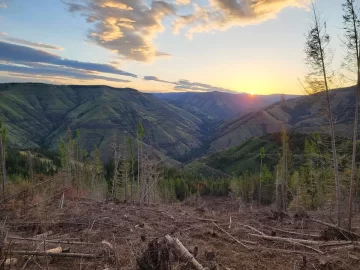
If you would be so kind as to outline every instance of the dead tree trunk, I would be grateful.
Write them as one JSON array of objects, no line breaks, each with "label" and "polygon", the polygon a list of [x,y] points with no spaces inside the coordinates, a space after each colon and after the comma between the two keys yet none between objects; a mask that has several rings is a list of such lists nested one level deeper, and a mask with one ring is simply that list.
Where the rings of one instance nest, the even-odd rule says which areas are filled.
[{"label": "dead tree trunk", "polygon": [[[2,188],[3,198],[5,198],[5,192],[6,174],[6,167],[5,150],[5,142],[4,137],[1,133],[0,138],[0,147],[1,163],[2,181]],[[2,130],[1,131],[2,133]]]},{"label": "dead tree trunk", "polygon": [[187,261],[191,262],[191,263],[195,269],[200,270],[204,270],[204,268],[194,257],[183,245],[177,238],[172,238],[171,236],[167,235],[166,234],[165,238],[169,245],[174,248],[174,249],[178,255],[179,256],[183,259]]},{"label": "dead tree trunk", "polygon": [[356,152],[357,148],[358,126],[359,113],[360,91],[360,59],[359,36],[358,31],[359,25],[358,12],[355,6],[357,1],[353,0],[347,0],[343,5],[343,12],[344,10],[343,18],[345,33],[345,40],[344,44],[348,51],[346,62],[351,64],[356,65],[357,79],[357,84],[355,90],[356,94],[355,109],[355,116],[353,130],[353,139],[352,160],[351,171],[350,188],[349,201],[348,224],[348,229],[351,230],[352,224],[352,214],[353,208],[354,188],[355,184],[356,164]]}]

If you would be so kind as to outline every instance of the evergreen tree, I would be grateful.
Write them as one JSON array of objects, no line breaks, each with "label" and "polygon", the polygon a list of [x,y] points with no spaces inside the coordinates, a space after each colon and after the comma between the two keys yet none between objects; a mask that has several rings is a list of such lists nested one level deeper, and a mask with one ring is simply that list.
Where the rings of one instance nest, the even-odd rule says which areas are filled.
[{"label": "evergreen tree", "polygon": [[351,169],[350,188],[349,201],[348,224],[348,229],[351,230],[352,224],[352,215],[353,203],[354,191],[356,168],[356,155],[358,132],[360,92],[360,44],[359,33],[360,25],[358,9],[355,5],[357,1],[355,0],[345,0],[345,3],[343,5],[343,13],[344,11],[343,19],[345,34],[345,40],[344,44],[347,51],[344,65],[347,69],[347,70],[355,73],[356,80],[355,95],[356,93],[355,109],[355,113],[353,129],[353,137],[352,160]]},{"label": "evergreen tree", "polygon": [[329,95],[330,87],[329,82],[331,81],[331,77],[329,71],[332,58],[327,49],[330,41],[330,37],[327,33],[326,28],[326,22],[322,21],[313,4],[312,6],[313,14],[313,23],[307,35],[305,50],[306,56],[306,62],[310,70],[307,80],[311,93],[324,92],[326,100],[326,111],[330,127],[331,145],[333,160],[334,178],[336,190],[337,225],[340,225],[341,218],[340,213],[340,184],[339,177],[338,160],[336,146],[336,141],[334,123],[334,118],[331,105],[330,94]]}]

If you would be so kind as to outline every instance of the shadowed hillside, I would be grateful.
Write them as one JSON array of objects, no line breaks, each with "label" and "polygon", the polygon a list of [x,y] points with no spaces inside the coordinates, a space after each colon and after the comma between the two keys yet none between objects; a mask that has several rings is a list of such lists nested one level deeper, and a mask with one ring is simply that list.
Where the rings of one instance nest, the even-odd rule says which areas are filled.
[{"label": "shadowed hillside", "polygon": [[[226,119],[237,117],[241,114],[254,110],[259,109],[279,101],[282,95],[254,95],[243,93],[238,94],[213,91],[215,92],[195,92],[173,93],[161,93],[153,94],[158,98],[163,99],[174,105],[190,112],[207,122],[215,122]],[[288,99],[297,97],[293,95],[288,95],[284,98]]]},{"label": "shadowed hillside", "polygon": [[[318,132],[327,132],[328,128],[328,123],[324,107],[324,93],[320,93],[308,96],[303,96],[288,100],[282,103],[278,102],[263,109],[251,112],[245,115],[233,120],[224,121],[213,130],[214,138],[210,146],[210,152],[214,152],[238,145],[249,138],[262,136],[268,133],[280,132],[283,126],[292,131],[301,133]],[[336,120],[335,124],[337,135],[342,136],[349,135],[352,130],[355,98],[354,91],[352,87],[331,91],[332,109]]]}]

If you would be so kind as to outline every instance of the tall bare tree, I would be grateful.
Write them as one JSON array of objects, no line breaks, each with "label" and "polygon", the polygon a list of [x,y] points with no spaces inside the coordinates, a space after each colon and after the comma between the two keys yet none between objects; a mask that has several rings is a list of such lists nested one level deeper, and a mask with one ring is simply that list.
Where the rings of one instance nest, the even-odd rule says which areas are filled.
[{"label": "tall bare tree", "polygon": [[122,161],[121,169],[122,173],[122,177],[124,185],[124,202],[127,203],[128,201],[128,182],[130,170],[130,164],[128,158],[126,143],[126,135],[125,137],[126,132],[127,131],[125,131],[123,139],[123,143],[124,151]]},{"label": "tall bare tree", "polygon": [[128,140],[129,149],[130,153],[131,163],[131,169],[132,179],[130,193],[131,193],[130,195],[131,203],[134,203],[134,189],[133,189],[135,181],[134,166],[134,154],[133,145],[133,141],[131,137],[129,137]]},{"label": "tall bare tree", "polygon": [[330,72],[330,67],[332,56],[327,47],[330,42],[330,37],[327,33],[326,28],[326,23],[320,16],[312,2],[312,24],[310,29],[307,34],[306,39],[305,53],[306,55],[306,62],[310,70],[310,72],[307,77],[308,86],[313,93],[324,92],[326,100],[326,108],[328,120],[330,126],[331,144],[334,174],[335,187],[336,191],[336,201],[337,223],[339,226],[341,221],[340,206],[340,186],[338,168],[338,162],[336,146],[336,141],[334,123],[334,117],[332,112],[330,94],[330,89],[329,84],[333,75]]},{"label": "tall bare tree", "polygon": [[289,140],[286,127],[284,123],[282,123],[282,130],[281,134],[282,146],[282,151],[280,161],[281,175],[280,173],[281,179],[281,184],[280,191],[281,196],[280,201],[280,207],[281,211],[285,212],[287,211],[287,207],[288,182],[289,181],[288,176],[288,165],[290,157]]},{"label": "tall bare tree", "polygon": [[73,175],[74,157],[74,142],[72,136],[72,131],[68,125],[68,127],[66,133],[66,152],[67,160],[66,158],[67,163],[66,164],[67,178],[68,184],[73,182]]},{"label": "tall bare tree", "polygon": [[262,188],[262,176],[263,164],[263,160],[265,156],[265,148],[263,147],[261,147],[260,152],[260,162],[261,160],[260,171],[259,186],[258,203],[260,207],[261,204]]},{"label": "tall bare tree", "polygon": [[143,126],[140,122],[138,125],[137,131],[138,155],[138,179],[139,199],[139,203],[141,203],[143,190],[142,183],[142,174],[141,170],[142,166],[141,161],[142,163],[142,148],[143,150],[142,143],[142,139],[144,135],[145,131]]},{"label": "tall bare tree", "polygon": [[5,197],[5,191],[6,177],[7,179],[6,172],[6,156],[5,147],[7,136],[7,131],[4,126],[2,121],[0,117],[0,155],[1,165],[2,183],[2,189],[3,197]]},{"label": "tall bare tree", "polygon": [[356,6],[357,0],[345,0],[345,2],[343,5],[343,19],[345,34],[344,46],[347,54],[345,60],[344,67],[346,67],[346,72],[355,74],[356,79],[355,95],[356,93],[353,133],[353,137],[352,160],[351,168],[350,191],[349,198],[348,221],[348,229],[351,230],[352,224],[353,201],[354,195],[355,178],[356,170],[356,157],[358,130],[359,108],[359,103],[360,99],[359,95],[360,91],[360,51],[359,44],[360,46],[359,33],[360,26],[359,17],[359,12]]},{"label": "tall bare tree", "polygon": [[30,150],[28,154],[27,153],[27,158],[29,173],[31,182],[35,181],[34,180],[34,156],[31,152]]},{"label": "tall bare tree", "polygon": [[111,148],[113,152],[113,159],[114,167],[112,183],[112,198],[116,198],[116,187],[118,183],[118,177],[119,167],[121,155],[117,141],[117,138],[115,132],[112,137]]}]

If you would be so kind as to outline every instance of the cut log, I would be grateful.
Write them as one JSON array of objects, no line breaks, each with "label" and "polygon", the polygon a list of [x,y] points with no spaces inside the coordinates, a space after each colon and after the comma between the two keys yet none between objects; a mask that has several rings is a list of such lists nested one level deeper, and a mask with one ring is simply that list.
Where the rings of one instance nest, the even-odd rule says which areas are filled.
[{"label": "cut log", "polygon": [[93,259],[99,258],[102,256],[93,254],[74,253],[53,253],[49,252],[31,251],[11,251],[10,253],[13,255],[26,255],[41,256],[60,257],[82,258]]},{"label": "cut log", "polygon": [[[67,245],[96,245],[96,243],[91,243],[76,241],[58,240],[48,240],[47,238],[46,243],[69,244]],[[45,239],[33,238],[23,238],[21,237],[11,236],[7,239],[16,240],[12,242],[14,242],[18,241],[21,242],[28,241],[39,242],[43,242],[44,240]]]},{"label": "cut log", "polygon": [[47,253],[62,253],[63,249],[61,247],[57,247],[55,248],[54,248],[46,250]]},{"label": "cut log", "polygon": [[101,243],[107,246],[111,249],[113,250],[114,248],[114,246],[109,242],[105,240],[104,239]]},{"label": "cut log", "polygon": [[246,228],[250,229],[261,235],[266,235],[264,233],[249,225],[243,224],[239,224]]},{"label": "cut log", "polygon": [[18,260],[17,258],[8,258],[10,259],[6,259],[4,265],[5,266],[9,267],[13,266],[17,264]]},{"label": "cut log", "polygon": [[42,241],[44,237],[45,238],[53,234],[53,231],[49,230],[51,231],[45,232],[46,233],[36,235],[35,237],[41,239]]},{"label": "cut log", "polygon": [[317,244],[320,242],[314,241],[301,239],[297,239],[278,237],[270,236],[266,235],[250,234],[250,236],[251,236],[268,240],[275,241],[285,242],[300,246],[304,247],[311,250],[318,252],[317,253],[323,254],[325,253],[320,250],[304,244],[302,243],[313,244]]},{"label": "cut log", "polygon": [[166,235],[165,238],[168,244],[172,247],[173,247],[179,257],[186,261],[191,262],[195,269],[199,270],[203,270],[205,269],[194,257],[183,245],[177,238],[173,238],[169,235]]},{"label": "cut log", "polygon": [[273,227],[267,226],[266,227],[268,228],[272,230],[273,230],[283,233],[288,234],[295,235],[303,237],[314,238],[319,238],[319,235],[311,234],[302,233],[290,231],[285,230]]}]

